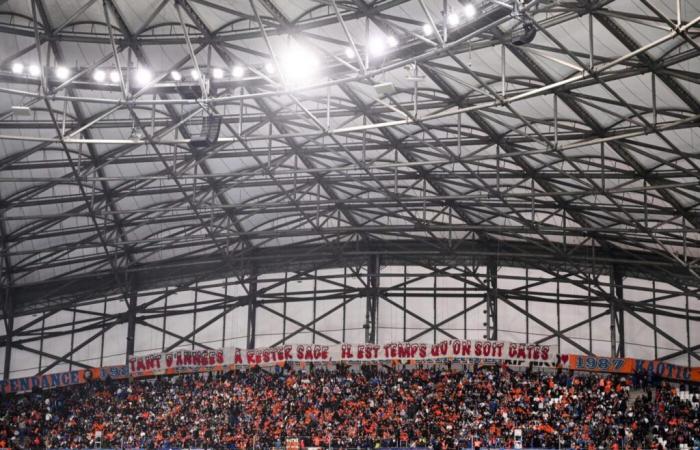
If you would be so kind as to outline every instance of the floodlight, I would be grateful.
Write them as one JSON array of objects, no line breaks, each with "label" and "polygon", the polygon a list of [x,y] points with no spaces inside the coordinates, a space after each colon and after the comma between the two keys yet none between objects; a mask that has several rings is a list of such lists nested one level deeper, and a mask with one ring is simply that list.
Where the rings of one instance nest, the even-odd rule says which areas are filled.
[{"label": "floodlight", "polygon": [[175,81],[179,81],[183,78],[182,77],[179,71],[175,70],[174,70],[170,72],[170,74],[171,78]]},{"label": "floodlight", "polygon": [[244,67],[240,66],[241,65],[237,65],[232,68],[232,76],[235,78],[240,78],[244,76],[245,71]]},{"label": "floodlight", "polygon": [[373,56],[380,56],[384,53],[386,46],[384,39],[378,37],[374,37],[370,39],[368,45],[369,53]]},{"label": "floodlight", "polygon": [[67,79],[70,75],[70,71],[67,67],[63,66],[59,66],[55,68],[55,75],[59,80],[63,80]]},{"label": "floodlight", "polygon": [[151,72],[147,69],[142,67],[137,70],[135,76],[137,83],[142,86],[147,84],[151,81],[152,77],[152,76]]},{"label": "floodlight", "polygon": [[30,75],[35,77],[40,75],[41,74],[41,70],[39,66],[34,64],[29,66],[28,71]]},{"label": "floodlight", "polygon": [[276,72],[275,65],[271,62],[266,62],[264,67],[266,72],[270,75],[274,74]]},{"label": "floodlight", "polygon": [[467,3],[464,7],[464,13],[466,17],[466,18],[470,19],[474,17],[475,16],[477,12],[476,7],[472,4],[474,3]]},{"label": "floodlight", "polygon": [[353,49],[350,47],[346,47],[344,51],[345,55],[348,59],[351,59],[355,57],[355,53]]},{"label": "floodlight", "polygon": [[392,36],[388,36],[387,40],[387,44],[388,44],[390,48],[394,48],[398,46],[398,41],[396,37]]},{"label": "floodlight", "polygon": [[191,78],[196,81],[197,80],[199,80],[201,74],[200,73],[196,68],[192,68],[194,69],[191,69],[190,74]]},{"label": "floodlight", "polygon": [[104,82],[106,78],[106,74],[103,70],[99,69],[98,69],[93,72],[93,77],[94,81],[99,82]]},{"label": "floodlight", "polygon": [[12,72],[15,74],[20,74],[22,73],[24,69],[24,65],[20,62],[15,62],[12,66]]},{"label": "floodlight", "polygon": [[223,71],[222,69],[217,67],[218,68],[213,68],[212,73],[212,77],[215,79],[219,79],[223,78]]},{"label": "floodlight", "polygon": [[459,16],[455,13],[453,12],[447,15],[447,22],[449,26],[453,27],[458,25],[459,23]]},{"label": "floodlight", "polygon": [[318,69],[320,64],[318,59],[312,51],[297,44],[291,44],[282,58],[282,63],[283,71],[288,81],[295,82],[308,81],[308,77],[315,73]]},{"label": "floodlight", "polygon": [[139,141],[143,139],[143,133],[135,128],[136,127],[133,127],[129,137],[130,140],[135,141]]},{"label": "floodlight", "polygon": [[120,83],[121,79],[121,75],[120,71],[116,70],[111,70],[109,74],[109,76],[110,82],[115,83]]},{"label": "floodlight", "polygon": [[433,32],[433,28],[430,24],[426,23],[422,26],[423,35],[430,36]]}]

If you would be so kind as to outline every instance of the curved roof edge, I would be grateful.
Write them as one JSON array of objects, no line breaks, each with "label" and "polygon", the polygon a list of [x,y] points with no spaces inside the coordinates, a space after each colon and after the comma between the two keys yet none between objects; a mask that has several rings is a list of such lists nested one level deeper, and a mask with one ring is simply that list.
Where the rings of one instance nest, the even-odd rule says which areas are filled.
[{"label": "curved roof edge", "polygon": [[[16,315],[63,308],[69,305],[107,296],[118,295],[128,289],[138,291],[167,287],[181,286],[233,276],[244,276],[254,273],[296,272],[318,269],[364,265],[370,255],[381,255],[381,265],[403,264],[433,266],[497,264],[501,266],[529,268],[547,271],[575,271],[608,275],[613,267],[624,276],[668,282],[680,286],[700,286],[700,282],[689,270],[684,270],[674,261],[644,252],[596,249],[594,258],[591,247],[562,247],[556,253],[548,248],[525,242],[500,242],[486,243],[434,241],[427,240],[420,242],[398,241],[367,241],[330,245],[293,245],[280,247],[258,248],[245,255],[232,257],[211,255],[133,266],[120,272],[117,277],[110,271],[13,287],[9,292]],[[445,248],[453,249],[446,253]]]}]

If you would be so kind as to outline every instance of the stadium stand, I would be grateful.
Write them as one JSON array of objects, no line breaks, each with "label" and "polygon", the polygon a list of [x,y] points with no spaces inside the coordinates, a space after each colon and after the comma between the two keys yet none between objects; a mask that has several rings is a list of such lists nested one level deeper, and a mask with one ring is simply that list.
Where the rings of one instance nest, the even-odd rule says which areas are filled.
[{"label": "stadium stand", "polygon": [[[286,438],[296,438],[302,447],[367,448],[390,447],[428,447],[436,449],[516,447],[515,430],[521,430],[523,448],[628,449],[654,448],[681,449],[699,445],[700,413],[697,391],[682,390],[664,381],[633,378],[567,373],[516,372],[505,367],[477,368],[473,371],[446,367],[406,369],[363,366],[354,370],[344,365],[334,370],[320,369],[305,371],[277,367],[273,373],[257,369],[215,374],[189,375],[137,380],[110,380],[4,397],[0,419],[0,448],[91,448],[97,446],[127,448],[268,448],[285,446]],[[630,392],[636,392],[635,400],[630,402]]]},{"label": "stadium stand", "polygon": [[700,0],[0,0],[0,450],[68,449],[161,450],[404,450],[548,449],[700,450]]}]

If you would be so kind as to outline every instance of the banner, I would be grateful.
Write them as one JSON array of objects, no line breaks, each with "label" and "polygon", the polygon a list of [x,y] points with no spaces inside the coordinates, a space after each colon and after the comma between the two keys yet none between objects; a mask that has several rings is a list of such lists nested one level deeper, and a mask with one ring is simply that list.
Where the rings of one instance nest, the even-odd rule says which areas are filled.
[{"label": "banner", "polygon": [[411,361],[415,362],[437,360],[469,359],[508,360],[519,362],[536,362],[557,363],[556,349],[549,345],[521,344],[498,341],[472,340],[449,340],[433,344],[405,343],[316,345],[302,344],[249,350],[235,349],[233,365],[268,365],[287,362],[352,362]]},{"label": "banner", "polygon": [[450,340],[434,344],[401,343],[377,344],[344,344],[330,345],[304,344],[288,345],[271,348],[243,349],[237,348],[227,348],[211,350],[183,350],[132,357],[129,362],[130,375],[135,377],[196,371],[223,370],[238,366],[267,366],[287,363],[325,363],[398,361],[411,362],[460,359],[478,359],[504,361],[508,360],[517,363],[557,363],[557,357],[555,349],[548,345],[521,344],[498,341],[470,340]]},{"label": "banner", "polygon": [[68,372],[56,373],[38,376],[13,379],[0,381],[0,388],[3,393],[17,393],[30,391],[36,387],[43,389],[47,389],[84,383],[96,379],[100,379],[104,380],[108,377],[114,379],[126,378],[130,375],[126,365],[120,366],[111,366],[100,368],[96,368],[76,370]]},{"label": "banner", "polygon": [[573,370],[627,374],[632,374],[638,371],[645,375],[651,372],[662,378],[667,379],[696,382],[700,382],[700,367],[691,368],[677,365],[661,361],[655,361],[630,358],[620,358],[602,357],[571,354],[562,356],[562,362],[566,363],[568,358],[568,368]]},{"label": "banner", "polygon": [[557,360],[556,350],[548,345],[521,344],[499,341],[450,340],[432,344],[413,344],[404,342],[379,345],[375,344],[345,344],[329,345],[307,344],[286,345],[278,347],[249,349],[227,348],[212,350],[183,350],[133,357],[129,359],[129,369],[131,376],[137,377],[197,371],[224,370],[238,366],[268,366],[287,363],[327,363],[350,362],[412,361],[416,362],[443,359],[466,359],[509,360],[517,364],[531,362],[556,364]]},{"label": "banner", "polygon": [[233,360],[234,348],[222,348],[224,349],[204,350],[176,350],[169,352],[130,357],[128,366],[131,377],[136,377],[177,374],[178,373],[198,371],[220,371],[230,369]]},{"label": "banner", "polygon": [[226,348],[210,350],[182,350],[131,357],[128,365],[88,369],[0,381],[0,393],[17,393],[30,391],[35,387],[46,389],[84,383],[96,379],[138,377],[207,371],[227,371],[239,367],[266,366],[281,365],[285,363],[338,363],[343,362],[378,363],[387,362],[408,364],[452,361],[471,364],[486,364],[497,363],[515,367],[527,365],[552,368],[558,366],[574,370],[610,373],[631,374],[637,371],[647,374],[651,372],[665,379],[700,383],[700,367],[690,368],[660,361],[653,361],[630,358],[613,358],[571,354],[557,355],[555,346],[480,340],[448,340],[433,344],[406,343],[372,344],[338,344],[334,345],[300,344],[254,349]]}]

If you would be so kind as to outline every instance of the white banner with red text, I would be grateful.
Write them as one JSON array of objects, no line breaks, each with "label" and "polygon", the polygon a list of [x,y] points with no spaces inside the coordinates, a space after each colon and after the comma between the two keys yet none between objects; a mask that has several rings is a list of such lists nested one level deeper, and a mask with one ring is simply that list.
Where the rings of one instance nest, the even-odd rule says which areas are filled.
[{"label": "white banner with red text", "polygon": [[414,363],[443,360],[486,360],[505,361],[510,364],[537,363],[556,364],[558,359],[556,346],[480,340],[448,340],[433,344],[411,343],[367,344],[337,344],[331,345],[309,344],[292,344],[269,348],[243,349],[233,347],[209,350],[178,350],[162,353],[131,357],[129,361],[129,374],[135,377],[198,371],[229,370],[235,367],[281,365],[285,363],[325,363],[378,362],[395,361],[403,363]]}]

